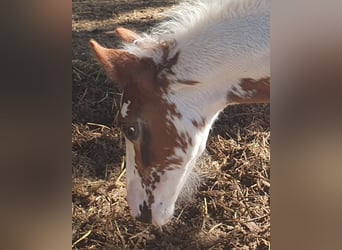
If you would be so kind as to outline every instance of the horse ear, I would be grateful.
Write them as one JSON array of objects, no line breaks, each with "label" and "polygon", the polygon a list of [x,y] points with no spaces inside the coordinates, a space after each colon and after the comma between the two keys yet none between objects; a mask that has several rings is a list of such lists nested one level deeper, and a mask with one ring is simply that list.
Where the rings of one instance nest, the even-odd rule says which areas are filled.
[{"label": "horse ear", "polygon": [[121,40],[125,42],[132,43],[136,40],[140,38],[141,38],[141,36],[133,31],[130,30],[125,28],[120,27],[115,30],[116,34]]},{"label": "horse ear", "polygon": [[138,59],[135,55],[131,54],[126,51],[122,50],[105,48],[96,42],[95,40],[91,39],[89,43],[97,59],[101,65],[105,72],[108,78],[115,83],[117,83],[122,86],[127,82],[127,77],[125,72],[128,68],[132,68],[132,65],[137,65]]}]

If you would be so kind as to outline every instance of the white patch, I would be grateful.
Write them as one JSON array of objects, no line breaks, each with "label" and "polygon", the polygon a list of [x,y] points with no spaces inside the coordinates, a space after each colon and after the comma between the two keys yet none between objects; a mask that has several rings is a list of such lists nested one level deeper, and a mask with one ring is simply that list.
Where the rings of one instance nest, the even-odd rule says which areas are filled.
[{"label": "white patch", "polygon": [[127,103],[123,103],[122,106],[121,111],[121,115],[124,119],[128,114],[129,109],[128,108],[131,103],[130,99],[129,101],[128,99]]},{"label": "white patch", "polygon": [[136,217],[140,215],[139,205],[142,204],[143,200],[146,199],[146,195],[144,190],[141,185],[141,178],[138,173],[136,175],[135,166],[136,166],[135,159],[134,145],[128,140],[126,140],[126,174],[127,184],[126,189],[127,187],[127,201],[130,208],[130,212],[133,217]]}]

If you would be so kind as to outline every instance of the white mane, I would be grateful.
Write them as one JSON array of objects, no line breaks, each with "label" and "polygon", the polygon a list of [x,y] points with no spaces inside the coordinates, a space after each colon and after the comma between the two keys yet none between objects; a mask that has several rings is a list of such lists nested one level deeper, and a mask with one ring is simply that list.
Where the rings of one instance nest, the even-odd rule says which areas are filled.
[{"label": "white mane", "polygon": [[174,48],[183,49],[178,45],[183,41],[190,41],[194,39],[204,39],[200,36],[207,33],[206,29],[212,29],[215,25],[229,22],[233,17],[252,15],[269,8],[270,4],[270,0],[186,0],[177,5],[161,15],[166,19],[148,32],[141,34],[141,38],[136,40],[134,44],[124,44],[124,49],[140,57],[152,57],[156,63],[160,63],[163,55],[162,50],[156,45],[165,43],[170,46],[169,57],[173,57],[176,52]]}]

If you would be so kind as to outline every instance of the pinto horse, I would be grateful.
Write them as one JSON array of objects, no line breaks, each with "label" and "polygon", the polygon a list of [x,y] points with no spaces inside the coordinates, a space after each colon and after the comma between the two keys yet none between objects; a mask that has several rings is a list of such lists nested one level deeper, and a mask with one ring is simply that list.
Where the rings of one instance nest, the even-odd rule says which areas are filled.
[{"label": "pinto horse", "polygon": [[196,161],[205,149],[209,132],[219,113],[228,105],[244,103],[269,103],[270,87],[270,57],[269,53],[270,23],[270,0],[204,0],[192,1],[188,0],[171,9],[166,15],[166,19],[147,33],[139,33],[123,28],[117,28],[116,33],[123,43],[123,48],[119,49],[104,48],[92,39],[89,44],[110,81],[122,88],[123,92],[119,121],[125,138],[126,150],[127,199],[131,214],[139,220],[161,226],[167,223],[173,215],[176,202],[195,165]]}]

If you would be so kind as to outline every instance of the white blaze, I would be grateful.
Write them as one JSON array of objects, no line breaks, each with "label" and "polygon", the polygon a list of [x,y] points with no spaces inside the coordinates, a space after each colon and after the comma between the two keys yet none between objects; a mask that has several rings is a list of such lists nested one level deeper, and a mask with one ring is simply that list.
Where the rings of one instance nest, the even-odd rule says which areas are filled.
[{"label": "white blaze", "polygon": [[125,140],[126,142],[126,167],[127,189],[127,201],[130,208],[131,216],[136,217],[140,215],[139,205],[143,203],[144,200],[147,200],[145,192],[141,185],[141,178],[135,169],[136,167],[135,158],[134,145],[129,140]]}]

